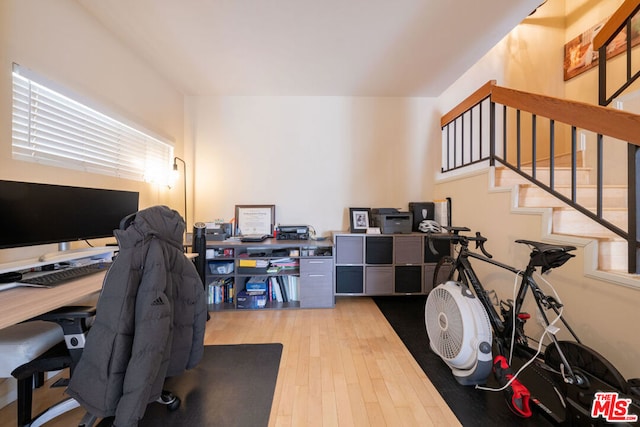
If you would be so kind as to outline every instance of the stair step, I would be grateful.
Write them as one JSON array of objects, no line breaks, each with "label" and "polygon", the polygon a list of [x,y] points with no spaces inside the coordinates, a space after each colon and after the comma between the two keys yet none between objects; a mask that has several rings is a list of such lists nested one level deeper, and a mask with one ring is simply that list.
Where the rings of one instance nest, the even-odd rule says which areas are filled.
[{"label": "stair step", "polygon": [[[510,186],[519,185],[518,205],[522,207],[548,207],[553,208],[552,219],[552,230],[553,234],[572,236],[598,240],[598,269],[604,271],[626,273],[628,266],[627,242],[623,239],[605,227],[572,208],[543,189],[532,183],[507,167],[496,167],[495,172],[495,186]],[[627,216],[628,194],[626,185],[608,185],[603,188],[603,217],[623,230],[627,229]],[[576,188],[576,198],[577,202],[595,212],[596,200],[596,187],[589,184],[591,171],[587,168],[579,168],[576,172],[577,183]],[[554,171],[554,189],[569,198],[571,197],[571,168],[558,167],[557,162]],[[536,170],[537,180],[549,184],[549,170],[539,165]],[[532,168],[522,167],[524,173],[530,173]]]},{"label": "stair step", "polygon": [[[571,153],[566,153],[554,156],[554,165],[557,167],[571,167],[572,163],[572,157]],[[576,152],[576,162],[579,167],[584,167],[586,162],[586,153],[580,150]],[[548,158],[538,159],[536,163],[537,167],[547,166],[548,167],[550,163],[550,158],[546,157]],[[524,164],[527,165],[531,164],[531,162]]]},{"label": "stair step", "polygon": [[[532,184],[522,184],[519,189],[519,205],[525,207],[565,207],[566,204],[543,189]],[[627,208],[627,187],[623,185],[612,185],[603,187],[603,191],[602,204],[608,208]],[[597,194],[596,193],[596,187],[591,185],[585,185],[576,187],[576,201],[581,205],[591,209],[595,210]],[[554,189],[569,199],[571,196],[571,185],[556,185]]]},{"label": "stair step", "polygon": [[[530,182],[517,173],[505,167],[496,168],[495,180],[497,186],[511,186],[517,184],[526,183]],[[562,185],[571,185],[572,179],[572,173],[571,168],[561,167],[554,167],[554,182],[555,186]],[[588,168],[577,168],[576,175],[577,185],[589,185],[591,170]],[[536,170],[536,179],[548,185],[550,173],[549,168],[539,167]],[[521,170],[527,174],[531,174],[532,170],[530,167],[522,167]]]},{"label": "stair step", "polygon": [[628,267],[627,241],[620,239],[605,240],[599,241],[598,250],[598,267],[600,270],[611,271],[617,271],[626,272]]},{"label": "stair step", "polygon": [[[553,208],[553,233],[569,235],[602,238],[617,238],[616,234],[579,212],[571,208]],[[627,209],[603,209],[603,217],[609,222],[623,230],[627,228]]]}]

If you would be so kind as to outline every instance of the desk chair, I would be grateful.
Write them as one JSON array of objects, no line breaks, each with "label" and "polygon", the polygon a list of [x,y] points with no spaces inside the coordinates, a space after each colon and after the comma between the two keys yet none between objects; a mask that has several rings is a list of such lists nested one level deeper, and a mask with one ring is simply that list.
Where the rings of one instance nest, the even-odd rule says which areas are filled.
[{"label": "desk chair", "polygon": [[[21,323],[0,330],[0,378],[11,378],[14,370],[19,367],[36,359],[49,350],[64,341],[63,331],[60,327],[50,322],[38,321]],[[31,383],[32,387],[38,387],[42,385],[44,380],[44,375],[40,374],[31,378]]]},{"label": "desk chair", "polygon": [[[40,386],[45,372],[52,372],[69,368],[71,373],[81,355],[84,344],[84,338],[90,324],[91,319],[95,314],[95,308],[88,306],[73,306],[62,308],[39,316],[27,322],[12,326],[7,334],[28,333],[23,336],[22,342],[28,346],[29,331],[47,330],[51,331],[48,346],[40,345],[43,350],[37,357],[23,358],[23,362],[12,370],[11,374],[17,381],[18,386],[17,401],[17,414],[18,426],[38,426],[61,414],[78,406],[76,403],[66,400],[48,409],[36,417],[32,419],[32,398],[34,386]],[[31,334],[31,346],[35,346],[39,343],[44,344],[42,337]],[[7,353],[12,349],[6,348]]]},{"label": "desk chair", "polygon": [[[0,354],[4,355],[20,349],[20,344],[32,354],[36,348],[42,349],[41,354],[34,356],[14,357],[13,366],[21,362],[10,374],[18,381],[17,417],[18,427],[35,427],[40,426],[60,415],[81,406],[74,398],[68,398],[54,405],[32,418],[33,388],[43,384],[43,373],[58,371],[69,368],[71,376],[82,354],[86,336],[96,312],[95,306],[67,306],[39,316],[30,321],[13,326],[0,331]],[[110,427],[112,419],[101,419],[87,412],[77,426],[82,427]],[[168,391],[164,391],[157,402],[166,405],[171,412],[180,406],[180,399]],[[53,386],[65,386],[69,380],[61,379]],[[19,344],[11,347],[11,340]],[[10,366],[3,364],[4,360],[0,358],[1,366]]]},{"label": "desk chair", "polygon": [[[192,262],[184,256],[182,249],[184,221],[177,212],[164,205],[145,209],[124,219],[115,233],[119,246],[119,252],[105,278],[95,317],[84,348],[90,315],[55,311],[46,315],[48,320],[55,320],[65,328],[65,343],[69,351],[71,377],[66,393],[72,397],[41,414],[46,420],[81,405],[89,412],[78,426],[92,427],[99,417],[105,417],[98,426],[110,425],[112,415],[128,424],[138,419],[147,404],[154,399],[172,411],[180,405],[180,399],[161,389],[165,379],[195,367],[202,357],[207,308],[203,285]],[[30,393],[26,393],[23,405],[19,405],[19,425],[35,427],[42,424],[30,421]],[[44,369],[50,369],[33,361],[13,371],[15,377],[27,379]],[[143,348],[148,351],[136,351]]]}]

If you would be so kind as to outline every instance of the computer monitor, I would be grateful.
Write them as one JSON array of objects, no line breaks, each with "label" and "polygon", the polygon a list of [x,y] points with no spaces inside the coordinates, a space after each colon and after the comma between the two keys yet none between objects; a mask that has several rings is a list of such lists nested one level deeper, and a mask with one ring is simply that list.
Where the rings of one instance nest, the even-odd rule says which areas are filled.
[{"label": "computer monitor", "polygon": [[117,229],[122,218],[138,210],[139,192],[90,188],[0,180],[0,249],[57,243],[62,244],[74,241],[109,237],[113,236],[113,230]]}]

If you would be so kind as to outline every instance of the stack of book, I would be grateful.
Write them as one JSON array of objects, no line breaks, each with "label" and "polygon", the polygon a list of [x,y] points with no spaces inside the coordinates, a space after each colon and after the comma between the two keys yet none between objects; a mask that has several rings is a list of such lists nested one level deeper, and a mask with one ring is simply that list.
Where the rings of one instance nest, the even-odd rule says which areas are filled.
[{"label": "stack of book", "polygon": [[268,276],[253,276],[248,279],[245,285],[245,290],[248,292],[255,292],[266,293],[268,288],[267,286],[267,282],[269,278]]},{"label": "stack of book", "polygon": [[233,303],[234,297],[234,280],[230,277],[215,280],[209,283],[207,291],[207,303],[210,304]]},{"label": "stack of book", "polygon": [[274,259],[269,262],[269,266],[267,272],[271,274],[280,273],[296,272],[299,268],[299,260],[292,258],[280,258],[278,259]]},{"label": "stack of book", "polygon": [[286,275],[284,276],[273,276],[269,277],[268,288],[268,295],[270,301],[284,302],[297,301],[299,300],[299,277],[292,275]]},{"label": "stack of book", "polygon": [[238,274],[263,274],[267,273],[267,269],[269,265],[269,261],[262,259],[255,259],[243,258],[238,260]]}]

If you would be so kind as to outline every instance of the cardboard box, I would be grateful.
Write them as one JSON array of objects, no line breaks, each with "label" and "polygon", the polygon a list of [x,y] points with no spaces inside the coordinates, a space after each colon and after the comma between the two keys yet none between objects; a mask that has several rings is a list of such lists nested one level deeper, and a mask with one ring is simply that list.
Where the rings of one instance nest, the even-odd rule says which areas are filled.
[{"label": "cardboard box", "polygon": [[238,293],[236,297],[236,309],[253,309],[264,308],[266,304],[267,298],[266,292],[248,292],[244,290]]}]

